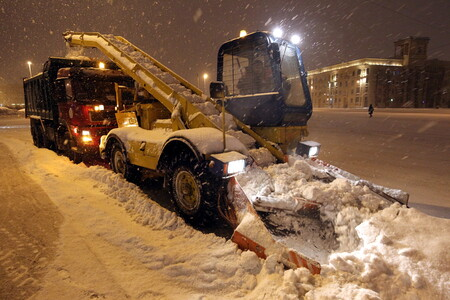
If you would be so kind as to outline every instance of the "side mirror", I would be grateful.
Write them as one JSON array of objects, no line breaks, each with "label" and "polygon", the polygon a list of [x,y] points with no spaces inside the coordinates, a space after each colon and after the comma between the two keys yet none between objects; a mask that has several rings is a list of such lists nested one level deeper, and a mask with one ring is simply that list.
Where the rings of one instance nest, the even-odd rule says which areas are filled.
[{"label": "side mirror", "polygon": [[271,43],[269,47],[270,52],[273,59],[276,64],[280,64],[281,60],[279,46],[277,43]]},{"label": "side mirror", "polygon": [[211,82],[210,85],[210,94],[211,98],[225,98],[225,84],[222,82]]}]

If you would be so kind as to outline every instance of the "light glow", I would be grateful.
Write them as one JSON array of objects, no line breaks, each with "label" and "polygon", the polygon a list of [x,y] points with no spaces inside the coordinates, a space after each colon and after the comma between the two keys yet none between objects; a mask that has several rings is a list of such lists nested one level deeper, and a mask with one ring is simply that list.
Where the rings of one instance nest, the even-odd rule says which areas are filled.
[{"label": "light glow", "polygon": [[94,110],[97,111],[103,111],[104,109],[104,105],[96,105],[95,107],[94,105]]},{"label": "light glow", "polygon": [[239,37],[240,36],[241,37],[245,37],[247,34],[246,30],[241,30],[240,33]]},{"label": "light glow", "polygon": [[244,171],[245,167],[245,160],[241,159],[243,160],[238,160],[229,162],[228,164],[227,173],[228,175],[241,172]]},{"label": "light glow", "polygon": [[311,147],[309,150],[309,157],[316,157],[318,155],[319,151],[319,147]]},{"label": "light glow", "polygon": [[99,64],[99,68],[101,69],[105,69],[105,63],[101,62]]},{"label": "light glow", "polygon": [[93,141],[93,140],[89,131],[87,130],[82,130],[82,142],[85,143],[89,143]]},{"label": "light glow", "polygon": [[30,77],[32,77],[32,73],[31,66],[32,62],[31,61],[27,61],[28,66],[29,70]]},{"label": "light glow", "polygon": [[275,38],[281,38],[283,36],[283,32],[281,28],[277,27],[279,28],[275,28],[273,31],[273,34]]},{"label": "light glow", "polygon": [[[297,145],[296,154],[297,154],[304,157],[309,157],[309,158],[313,157],[317,157],[319,155],[321,144],[313,141],[302,141]],[[332,102],[334,100],[331,98],[327,99]]]},{"label": "light glow", "polygon": [[291,38],[291,42],[294,44],[299,44],[301,40],[300,36],[298,35],[293,35]]}]

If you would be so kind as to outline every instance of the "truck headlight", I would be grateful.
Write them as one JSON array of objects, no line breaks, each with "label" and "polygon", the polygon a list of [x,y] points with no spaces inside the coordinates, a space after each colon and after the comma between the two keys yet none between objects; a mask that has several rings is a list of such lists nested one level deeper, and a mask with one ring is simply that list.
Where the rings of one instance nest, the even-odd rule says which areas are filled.
[{"label": "truck headlight", "polygon": [[93,141],[90,133],[88,130],[82,130],[82,139],[83,143],[89,143]]},{"label": "truck headlight", "polygon": [[95,105],[94,107],[94,111],[103,111],[104,109],[104,105]]}]

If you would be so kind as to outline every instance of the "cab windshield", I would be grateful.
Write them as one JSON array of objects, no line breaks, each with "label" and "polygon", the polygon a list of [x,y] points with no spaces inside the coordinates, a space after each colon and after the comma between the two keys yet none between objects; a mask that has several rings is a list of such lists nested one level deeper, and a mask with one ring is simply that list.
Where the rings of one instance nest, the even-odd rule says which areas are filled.
[{"label": "cab windshield", "polygon": [[306,101],[301,78],[300,75],[300,70],[299,59],[297,55],[296,47],[284,41],[279,44],[281,62],[282,84],[282,90],[285,96],[285,101],[286,105],[291,106],[301,106],[305,105]]},{"label": "cab windshield", "polygon": [[223,60],[223,80],[226,85],[226,96],[242,95],[257,94],[271,92],[275,91],[275,86],[273,72],[266,41],[262,39],[256,40],[252,43],[238,45],[229,49],[224,53]]},{"label": "cab windshield", "polygon": [[[71,79],[67,79],[65,83],[66,89],[66,94],[68,99],[84,102],[88,102],[97,101],[109,105],[114,105],[116,101],[115,85],[116,81],[120,85],[130,86],[130,81],[118,77],[114,82],[107,78],[89,77],[81,77],[83,78]],[[124,102],[133,102],[133,94],[129,92],[123,92],[122,97]]]}]

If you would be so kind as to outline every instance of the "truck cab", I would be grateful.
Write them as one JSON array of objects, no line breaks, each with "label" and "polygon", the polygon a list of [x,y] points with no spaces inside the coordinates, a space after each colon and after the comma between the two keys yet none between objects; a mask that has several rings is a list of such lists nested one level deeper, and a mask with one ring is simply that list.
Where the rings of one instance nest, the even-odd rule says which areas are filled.
[{"label": "truck cab", "polygon": [[[218,52],[217,79],[219,83],[223,84],[223,93],[225,104],[225,108],[242,122],[250,126],[259,134],[277,144],[287,147],[287,140],[292,139],[300,140],[299,136],[307,136],[306,125],[312,113],[312,104],[306,78],[307,74],[302,60],[300,48],[284,39],[276,38],[271,33],[258,31],[227,42],[222,45]],[[216,90],[214,82],[211,88],[211,97],[216,98]]]},{"label": "truck cab", "polygon": [[[115,117],[116,109],[116,96],[115,85],[126,86],[133,86],[133,80],[129,77],[123,74],[120,70],[89,68],[82,68],[73,67],[59,69],[55,83],[58,100],[58,112],[61,123],[65,123],[67,128],[72,136],[72,148],[84,153],[93,151],[98,152],[100,137],[106,134],[113,128],[117,127],[117,122]],[[125,102],[132,103],[133,97],[132,93],[122,93]]]},{"label": "truck cab", "polygon": [[[134,80],[125,74],[113,63],[103,63],[99,61],[87,59],[77,59],[50,57],[44,65],[42,72],[33,77],[24,80],[24,89],[26,116],[30,118],[31,131],[34,144],[39,147],[45,147],[66,154],[78,163],[87,155],[98,156],[98,150],[100,138],[118,125],[115,118],[116,107],[115,88],[116,84],[121,86],[134,87]],[[124,102],[133,102],[133,95],[124,93]]]}]

